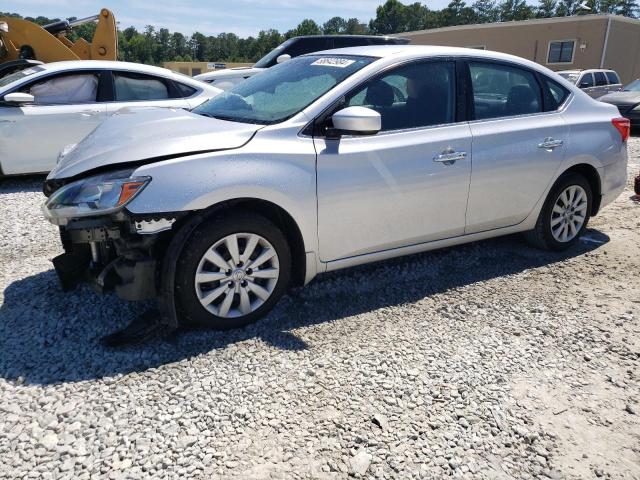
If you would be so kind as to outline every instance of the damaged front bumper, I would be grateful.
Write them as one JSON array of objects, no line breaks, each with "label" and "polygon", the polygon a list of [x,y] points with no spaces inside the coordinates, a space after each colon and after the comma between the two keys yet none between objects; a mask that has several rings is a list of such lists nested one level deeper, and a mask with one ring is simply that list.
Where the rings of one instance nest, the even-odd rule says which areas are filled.
[{"label": "damaged front bumper", "polygon": [[64,291],[72,290],[81,282],[90,283],[98,292],[107,292],[114,291],[120,298],[131,301],[150,300],[158,297],[158,273],[163,256],[171,237],[170,231],[180,215],[176,214],[157,215],[152,218],[135,217],[124,210],[113,214],[96,217],[66,219],[63,225],[59,225],[61,238],[65,252],[52,260]]}]

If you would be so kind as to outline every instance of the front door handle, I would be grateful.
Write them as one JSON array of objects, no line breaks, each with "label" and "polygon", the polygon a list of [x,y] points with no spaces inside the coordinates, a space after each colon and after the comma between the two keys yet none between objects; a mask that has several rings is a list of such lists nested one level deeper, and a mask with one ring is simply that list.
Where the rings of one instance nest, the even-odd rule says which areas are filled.
[{"label": "front door handle", "polygon": [[547,150],[552,150],[560,147],[564,144],[562,140],[556,140],[551,137],[547,137],[542,143],[538,144],[538,147]]},{"label": "front door handle", "polygon": [[447,164],[451,164],[457,161],[466,159],[467,153],[462,151],[458,152],[452,150],[452,149],[448,149],[439,154],[433,157],[433,161]]}]

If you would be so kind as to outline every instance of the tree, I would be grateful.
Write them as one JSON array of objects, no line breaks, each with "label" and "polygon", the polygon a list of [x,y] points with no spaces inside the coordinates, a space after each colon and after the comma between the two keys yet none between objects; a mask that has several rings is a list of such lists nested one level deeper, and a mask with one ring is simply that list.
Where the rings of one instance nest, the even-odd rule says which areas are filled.
[{"label": "tree", "polygon": [[205,61],[205,53],[207,49],[207,38],[203,34],[199,32],[194,32],[187,43],[189,51],[195,60],[200,62]]},{"label": "tree", "polygon": [[322,29],[323,33],[327,35],[338,34],[342,34],[346,33],[348,24],[347,20],[341,17],[336,16],[330,19],[322,25]]},{"label": "tree", "polygon": [[361,22],[356,18],[351,18],[347,20],[347,24],[345,30],[345,34],[354,35],[362,35],[370,33],[367,25]]},{"label": "tree", "polygon": [[500,17],[500,21],[511,21],[526,20],[534,17],[533,8],[528,5],[525,0],[505,0],[499,5]]},{"label": "tree", "polygon": [[322,30],[316,22],[310,19],[305,19],[294,29],[290,30],[285,34],[286,38],[289,38],[297,36],[309,36],[318,35],[322,34]]},{"label": "tree", "polygon": [[619,15],[635,18],[638,14],[639,8],[638,4],[636,0],[621,0],[617,2],[617,3],[615,12]]},{"label": "tree", "polygon": [[554,16],[556,11],[557,5],[557,0],[539,0],[539,4],[536,10],[536,17],[541,18],[550,18]]},{"label": "tree", "polygon": [[449,26],[476,23],[476,17],[474,9],[472,7],[468,7],[463,0],[452,0],[441,12],[442,26]]},{"label": "tree", "polygon": [[376,17],[370,21],[369,27],[372,33],[379,34],[388,34],[406,31],[406,7],[397,0],[387,0],[384,4],[376,8]]},{"label": "tree", "polygon": [[499,11],[494,0],[479,0],[474,3],[472,7],[475,13],[476,18],[478,23],[484,23],[497,22],[500,16]]}]

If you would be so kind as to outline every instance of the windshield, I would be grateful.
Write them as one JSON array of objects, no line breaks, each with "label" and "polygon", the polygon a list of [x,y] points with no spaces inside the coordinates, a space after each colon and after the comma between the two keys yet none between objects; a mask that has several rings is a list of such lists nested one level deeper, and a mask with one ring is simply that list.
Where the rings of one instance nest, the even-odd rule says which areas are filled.
[{"label": "windshield", "polygon": [[579,73],[564,73],[562,72],[558,74],[568,81],[574,84],[576,84],[577,81],[579,77]]},{"label": "windshield", "polygon": [[4,87],[27,76],[31,75],[40,71],[44,70],[44,68],[36,66],[15,72],[8,75],[0,79],[0,88]]},{"label": "windshield", "polygon": [[194,113],[220,119],[245,123],[270,124],[282,122],[299,112],[351,75],[376,60],[370,57],[339,55],[312,55],[299,57],[273,67],[235,86],[231,90],[221,93],[193,110]]},{"label": "windshield", "polygon": [[640,79],[636,79],[627,85],[621,90],[625,91],[640,91]]},{"label": "windshield", "polygon": [[282,54],[284,49],[289,46],[294,42],[294,39],[289,39],[284,42],[280,45],[271,51],[255,63],[254,66],[256,68],[269,68],[278,56]]}]

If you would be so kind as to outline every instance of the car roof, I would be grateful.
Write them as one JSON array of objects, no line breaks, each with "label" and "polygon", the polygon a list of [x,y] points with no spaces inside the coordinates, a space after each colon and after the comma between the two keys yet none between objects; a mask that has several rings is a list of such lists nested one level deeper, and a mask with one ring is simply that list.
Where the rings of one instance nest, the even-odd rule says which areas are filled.
[{"label": "car roof", "polygon": [[333,39],[346,39],[344,38],[353,39],[371,39],[382,40],[390,42],[409,42],[409,39],[400,36],[380,35],[360,35],[338,34],[330,34],[328,35],[305,35],[293,37],[292,36],[291,40],[304,39],[319,39],[317,38],[326,39],[326,38]]},{"label": "car roof", "polygon": [[206,90],[219,89],[203,82],[196,80],[191,77],[173,71],[165,68],[137,63],[121,61],[93,60],[77,60],[73,61],[64,61],[47,63],[33,66],[39,68],[38,77],[49,73],[62,72],[77,70],[100,70],[104,69],[113,70],[121,70],[132,71],[138,73],[169,77],[177,81],[199,88]]},{"label": "car roof", "polygon": [[146,72],[160,74],[173,73],[169,70],[164,68],[137,63],[120,61],[94,60],[74,60],[70,61],[65,61],[46,63],[40,66],[50,72],[63,70],[84,69],[125,69],[138,71],[143,73]]},{"label": "car roof", "polygon": [[480,58],[485,58],[488,60],[500,60],[509,61],[532,67],[538,69],[545,68],[536,63],[513,55],[493,51],[468,48],[444,46],[428,45],[372,45],[368,46],[360,46],[321,51],[308,54],[306,55],[324,55],[333,54],[376,57],[379,58],[392,58],[396,57],[409,59],[433,56],[450,56],[457,57],[464,56]]},{"label": "car roof", "polygon": [[605,72],[611,72],[615,73],[615,71],[611,69],[599,68],[594,68],[590,69],[578,69],[564,70],[557,72],[560,73],[573,73],[577,74],[582,73]]}]

